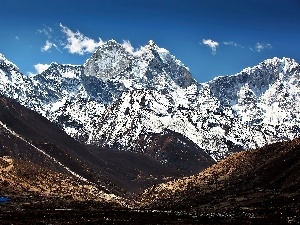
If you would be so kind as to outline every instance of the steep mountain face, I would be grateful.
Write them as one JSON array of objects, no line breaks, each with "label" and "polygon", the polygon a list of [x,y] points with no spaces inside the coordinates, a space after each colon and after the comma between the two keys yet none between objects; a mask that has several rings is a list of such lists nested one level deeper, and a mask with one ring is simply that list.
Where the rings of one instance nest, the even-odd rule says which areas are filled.
[{"label": "steep mountain face", "polygon": [[209,83],[212,95],[218,99],[223,106],[230,105],[234,114],[239,120],[241,125],[233,127],[234,132],[230,135],[233,139],[237,129],[243,130],[238,135],[245,148],[253,148],[280,140],[290,140],[299,136],[299,103],[297,100],[299,97],[299,77],[300,65],[293,60],[285,58],[281,59],[275,58],[270,60],[266,60],[253,68],[246,68],[241,72],[233,76],[217,78]]},{"label": "steep mountain face", "polygon": [[[16,99],[22,104],[36,111],[57,124],[67,133],[77,140],[102,147],[107,146],[117,149],[147,154],[177,169],[180,163],[172,163],[176,157],[175,153],[167,158],[160,157],[146,150],[150,142],[144,141],[145,146],[140,145],[142,139],[150,140],[159,134],[163,136],[167,130],[182,136],[176,136],[176,142],[180,143],[183,137],[185,142],[192,142],[196,144],[196,148],[195,163],[204,151],[216,160],[220,160],[234,152],[259,147],[272,142],[292,139],[299,136],[299,104],[297,100],[300,96],[299,82],[300,66],[294,60],[285,58],[281,59],[275,58],[267,60],[252,68],[248,68],[233,76],[219,77],[207,83],[199,84],[194,80],[186,67],[166,50],[157,46],[153,41],[135,51],[112,40],[99,47],[83,66],[61,65],[54,63],[43,73],[30,77],[23,76],[16,67],[2,56],[0,64],[1,77],[0,82],[0,91],[6,96]],[[186,152],[181,147],[181,153]],[[161,149],[162,145],[156,148]]]}]

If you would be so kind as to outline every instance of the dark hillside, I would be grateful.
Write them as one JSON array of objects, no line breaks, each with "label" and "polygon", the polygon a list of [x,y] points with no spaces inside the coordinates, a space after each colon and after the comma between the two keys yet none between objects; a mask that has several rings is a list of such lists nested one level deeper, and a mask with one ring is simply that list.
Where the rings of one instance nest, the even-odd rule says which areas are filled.
[{"label": "dark hillside", "polygon": [[[75,140],[66,134],[58,127],[37,113],[24,107],[15,101],[2,96],[0,99],[0,120],[7,128],[1,126],[0,141],[0,156],[8,155],[20,159],[33,162],[41,166],[60,172],[66,171],[58,162],[77,174],[103,187],[105,191],[120,194],[138,193],[149,186],[163,182],[172,178],[187,175],[188,171],[180,171],[163,164],[149,156],[136,153],[115,150],[85,145]],[[40,151],[42,151],[53,158],[52,160]],[[203,166],[207,167],[208,163]]]}]

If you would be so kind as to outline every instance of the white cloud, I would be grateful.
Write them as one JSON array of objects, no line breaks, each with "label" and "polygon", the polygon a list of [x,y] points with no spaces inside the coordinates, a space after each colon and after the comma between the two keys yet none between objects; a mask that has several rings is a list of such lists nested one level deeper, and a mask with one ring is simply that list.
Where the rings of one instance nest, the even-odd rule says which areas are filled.
[{"label": "white cloud", "polygon": [[34,65],[34,67],[36,70],[36,71],[38,74],[43,72],[44,71],[49,68],[50,65],[48,64],[39,64],[41,63]]},{"label": "white cloud", "polygon": [[30,76],[42,73],[44,71],[49,68],[50,65],[48,64],[39,64],[41,63],[34,65],[35,71],[36,72],[31,73],[33,72],[28,72],[26,73]]},{"label": "white cloud", "polygon": [[61,30],[66,36],[67,38],[67,43],[62,45],[72,54],[77,54],[82,55],[86,53],[90,53],[94,52],[97,47],[102,45],[104,43],[100,37],[98,42],[85,36],[78,31],[74,32],[67,27],[60,24]]},{"label": "white cloud", "polygon": [[45,44],[41,49],[42,52],[50,51],[51,48],[54,47],[60,52],[61,52],[59,48],[56,44],[51,42],[48,40],[47,39]]},{"label": "white cloud", "polygon": [[213,41],[210,39],[203,39],[202,42],[205,46],[206,45],[211,48],[213,56],[214,54],[215,56],[217,48],[219,44],[218,42]]},{"label": "white cloud", "polygon": [[250,47],[251,50],[253,51],[260,52],[265,49],[270,49],[274,48],[270,45],[272,44],[266,43],[256,43],[255,47],[253,48]]},{"label": "white cloud", "polygon": [[134,53],[134,51],[135,51],[130,42],[131,41],[125,40],[124,39],[122,45],[125,49],[125,50],[129,52],[130,53]]},{"label": "white cloud", "polygon": [[28,72],[27,73],[28,76],[32,76],[36,75],[36,73]]},{"label": "white cloud", "polygon": [[47,40],[46,41],[45,45],[41,48],[42,53],[43,52],[47,52],[46,51],[50,50],[53,45],[53,43]]},{"label": "white cloud", "polygon": [[126,51],[136,56],[140,56],[142,55],[144,51],[144,47],[140,46],[142,47],[138,48],[134,49],[135,48],[131,45],[130,41],[126,40],[123,40],[122,46],[124,47]]}]

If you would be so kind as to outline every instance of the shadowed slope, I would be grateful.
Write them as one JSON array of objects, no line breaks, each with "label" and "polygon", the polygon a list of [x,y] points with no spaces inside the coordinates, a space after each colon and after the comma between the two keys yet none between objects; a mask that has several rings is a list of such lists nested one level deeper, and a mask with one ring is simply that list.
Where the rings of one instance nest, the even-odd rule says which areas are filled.
[{"label": "shadowed slope", "polygon": [[185,175],[192,175],[214,164],[215,162],[205,151],[197,146],[197,145],[181,134],[170,130],[164,130],[163,133],[156,134],[154,133],[145,135],[141,135],[135,146],[137,150],[142,149],[145,155],[149,155],[154,158],[162,162],[170,167],[183,171]]},{"label": "shadowed slope", "polygon": [[119,194],[121,195],[140,192],[144,189],[154,184],[160,183],[171,178],[182,176],[182,172],[171,168],[148,156],[130,152],[120,151],[85,145],[78,142],[66,134],[53,123],[49,122],[48,120],[37,113],[22,106],[13,100],[4,97],[0,97],[0,130],[0,156],[8,155],[20,159],[33,162],[39,165],[58,172],[62,172],[70,174],[70,171],[96,184],[106,192]]}]

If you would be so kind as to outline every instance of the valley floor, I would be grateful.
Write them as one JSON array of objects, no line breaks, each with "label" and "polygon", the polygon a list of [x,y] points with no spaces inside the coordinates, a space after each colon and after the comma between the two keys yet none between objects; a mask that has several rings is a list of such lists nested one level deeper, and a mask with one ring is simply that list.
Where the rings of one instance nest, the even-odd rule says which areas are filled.
[{"label": "valley floor", "polygon": [[283,196],[277,197],[274,196],[273,201],[276,202],[276,207],[263,206],[259,204],[255,206],[255,198],[251,200],[253,202],[247,207],[236,207],[231,198],[226,202],[222,202],[222,204],[210,205],[206,205],[188,210],[146,210],[122,208],[93,201],[85,202],[78,202],[70,200],[64,200],[57,198],[26,196],[14,197],[11,202],[0,205],[0,218],[1,224],[95,224],[295,224],[300,223],[299,209],[287,207],[286,202]]}]

